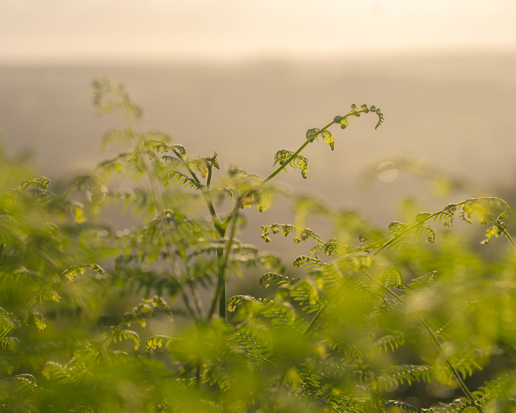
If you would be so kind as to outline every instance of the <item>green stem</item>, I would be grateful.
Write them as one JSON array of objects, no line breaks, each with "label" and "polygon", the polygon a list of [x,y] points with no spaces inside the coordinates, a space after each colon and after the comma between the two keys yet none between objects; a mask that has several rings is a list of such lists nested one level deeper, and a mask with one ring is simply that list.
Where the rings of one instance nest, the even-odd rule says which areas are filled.
[{"label": "green stem", "polygon": [[[220,273],[221,264],[223,257],[223,248],[217,248],[217,287],[214,293],[211,304],[209,310],[207,314],[207,320],[209,321],[212,317],[214,313],[216,307],[217,301],[221,287],[221,284],[224,280]],[[217,226],[214,222],[215,228],[218,234],[221,239],[225,239],[226,229],[228,227]]]},{"label": "green stem", "polygon": [[[214,293],[209,310],[207,314],[207,319],[208,321],[212,318],[215,311],[216,306],[218,297],[219,289],[218,285],[219,281],[219,279],[217,283],[217,288]],[[218,251],[217,254],[218,256]]]},{"label": "green stem", "polygon": [[213,166],[210,164],[207,165],[208,171],[208,172],[206,184],[207,190],[210,191],[211,186],[212,174],[213,170]]},{"label": "green stem", "polygon": [[226,286],[225,274],[229,257],[236,230],[237,224],[237,215],[235,215],[232,224],[230,233],[227,244],[225,248],[224,256],[222,258],[221,265],[219,269],[219,316],[227,323]]},{"label": "green stem", "polygon": [[505,226],[496,221],[496,224],[498,228],[505,236],[508,241],[515,250],[516,248],[516,243],[506,229]]},{"label": "green stem", "polygon": [[425,222],[439,215],[443,210],[432,214],[427,217],[408,226],[408,227],[401,231],[395,236],[380,246],[371,256],[372,257],[377,255],[386,248],[392,245],[400,238],[411,231],[421,225]]},{"label": "green stem", "polygon": [[[329,123],[320,130],[317,133],[313,140],[306,139],[304,143],[284,162],[275,169],[271,174],[261,181],[261,184],[264,184],[268,182],[281,172],[284,169],[305,149],[308,144],[313,142],[317,136],[325,131],[336,122],[332,121]],[[222,225],[228,225],[231,221],[236,213],[241,207],[244,199],[250,195],[250,193],[247,193],[239,198],[235,206],[231,212],[224,221]],[[355,116],[360,113],[365,113],[367,109],[360,109],[349,113],[342,117],[342,119]]]},{"label": "green stem", "polygon": [[208,165],[208,174],[206,184],[206,190],[203,191],[204,197],[211,215],[213,223],[215,227],[216,228],[221,225],[221,223],[214,208],[211,196],[211,188],[212,172],[213,168],[212,165]]},{"label": "green stem", "polygon": [[213,205],[211,194],[212,166],[208,164],[208,172],[206,188],[204,190],[202,184],[194,172],[189,165],[185,160],[176,150],[172,149],[177,158],[188,171],[192,177],[192,178],[201,190],[205,199],[206,204],[210,213],[215,229],[218,230],[223,225],[218,217]]},{"label": "green stem", "polygon": [[[282,170],[286,168],[295,157],[301,153],[306,146],[313,141],[307,140],[283,163],[277,168],[271,174],[261,181],[261,184],[264,184],[268,182],[281,172]],[[246,193],[238,199],[232,211],[227,217],[222,224],[227,226],[232,220],[235,215],[242,206],[243,200],[252,194]],[[321,130],[316,134],[318,135],[327,129],[335,123],[333,121],[328,124]]]},{"label": "green stem", "polygon": [[[276,176],[276,175],[288,166],[292,160],[294,160],[297,155],[302,152],[302,151],[308,144],[313,142],[313,140],[309,140],[307,139],[293,154],[274,171],[262,181],[262,184],[266,183]],[[328,129],[331,126],[336,122],[333,121],[328,124],[315,135],[317,136]]]},{"label": "green stem", "polygon": [[[218,313],[220,318],[227,322],[226,304],[226,279],[225,274],[222,269],[222,264],[219,264],[217,289],[216,293],[218,302]],[[222,263],[223,259],[223,250],[219,249],[217,253],[217,258],[219,263]]]},{"label": "green stem", "polygon": [[[209,189],[211,181],[211,168],[208,170],[207,189],[204,193],[216,230],[220,232],[225,232],[230,223],[233,222],[233,225],[224,257],[219,249],[217,252],[218,261],[223,264],[219,268],[217,292],[213,299],[207,319],[211,318],[215,308],[217,295],[219,302],[219,315],[227,322],[227,316],[225,284],[225,270],[230,251],[231,244],[233,239],[236,225],[235,221],[239,210],[242,206],[244,199],[252,194],[246,193],[239,197],[233,209],[222,223],[218,218],[212,204]],[[280,165],[268,176],[262,180],[261,184],[265,184],[271,180],[290,164],[307,146],[315,140],[315,138],[311,140],[306,139],[304,143],[284,162]],[[346,114],[342,119],[355,116],[358,113],[366,112],[366,108]],[[317,132],[316,137],[325,131],[336,122],[332,121]],[[316,319],[311,321],[315,323]],[[316,314],[315,318],[319,317]]]}]

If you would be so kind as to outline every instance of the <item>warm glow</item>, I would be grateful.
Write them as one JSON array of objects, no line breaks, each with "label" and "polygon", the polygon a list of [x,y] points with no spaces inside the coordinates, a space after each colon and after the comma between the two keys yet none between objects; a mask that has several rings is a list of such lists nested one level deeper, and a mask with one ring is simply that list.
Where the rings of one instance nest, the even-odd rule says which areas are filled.
[{"label": "warm glow", "polygon": [[256,2],[237,0],[122,0],[47,0],[3,0],[0,16],[0,60],[76,59],[85,60],[97,58],[124,59],[174,59],[181,58],[218,59],[237,58],[268,55],[317,56],[349,52],[385,51],[415,49],[474,49],[511,48],[516,46],[516,32],[513,21],[516,14],[516,1],[492,0],[486,8],[486,2],[458,0],[417,1],[401,0],[318,0],[263,0]]}]

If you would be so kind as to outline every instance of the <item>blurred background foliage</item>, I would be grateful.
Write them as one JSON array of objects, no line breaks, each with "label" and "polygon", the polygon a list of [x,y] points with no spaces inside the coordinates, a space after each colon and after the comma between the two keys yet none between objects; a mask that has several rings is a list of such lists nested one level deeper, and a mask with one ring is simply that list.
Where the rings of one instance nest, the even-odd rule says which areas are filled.
[{"label": "blurred background foliage", "polygon": [[[413,197],[401,201],[395,222],[381,226],[355,208],[337,208],[326,201],[275,183],[266,184],[235,166],[220,165],[211,188],[207,183],[218,165],[215,145],[205,145],[203,158],[192,155],[165,132],[140,128],[141,109],[130,100],[123,86],[102,79],[94,84],[96,110],[104,114],[118,112],[125,123],[105,133],[104,144],[125,144],[88,173],[50,182],[27,168],[28,161],[2,156],[0,206],[0,372],[0,403],[4,412],[118,411],[341,412],[458,411],[511,412],[515,410],[516,281],[514,244],[510,235],[515,223],[504,200],[472,197],[486,195],[480,186],[419,161],[400,158],[373,171],[365,169],[365,179],[394,169],[431,181],[438,190],[434,211]],[[261,233],[267,244],[252,245],[239,239],[257,204],[268,206],[289,207],[291,222],[267,222]],[[207,193],[220,216],[227,216],[240,199],[253,208],[240,210],[234,221],[236,239],[221,236],[206,207]],[[215,311],[217,282],[224,258],[226,275],[239,281],[228,286],[229,323]],[[304,153],[309,159],[312,148],[323,147],[330,162],[353,156],[339,152],[342,139],[355,125],[368,121],[366,115],[343,131],[335,130],[335,152],[317,141]],[[133,217],[124,230],[116,227],[110,220],[125,208]],[[290,244],[296,260],[266,250],[284,242]],[[324,176],[335,187],[338,174]],[[302,181],[298,170],[287,175]]]}]

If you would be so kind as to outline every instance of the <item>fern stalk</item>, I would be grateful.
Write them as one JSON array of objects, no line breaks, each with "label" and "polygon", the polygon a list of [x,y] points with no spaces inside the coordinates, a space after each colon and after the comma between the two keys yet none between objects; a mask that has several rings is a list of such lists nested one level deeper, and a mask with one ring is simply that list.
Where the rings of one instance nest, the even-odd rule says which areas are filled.
[{"label": "fern stalk", "polygon": [[[301,146],[289,157],[283,162],[269,175],[261,181],[261,184],[266,184],[276,176],[290,164],[308,145],[316,140],[316,138],[333,125],[338,123],[337,118],[336,118],[314,134],[310,139],[307,138]],[[380,109],[371,110],[364,105],[363,104],[362,109],[356,110],[356,106],[352,104],[352,111],[342,117],[338,117],[340,123],[344,125],[344,123],[348,117],[360,116],[361,113],[366,113],[373,112],[378,114],[379,118],[376,128],[383,122],[383,114],[381,114]],[[237,212],[242,206],[245,198],[251,195],[250,193],[246,193],[238,199],[235,206],[231,212],[226,218],[223,223],[223,225],[228,225],[231,221]]]},{"label": "fern stalk", "polygon": [[516,244],[512,237],[507,230],[504,225],[502,225],[498,222],[496,221],[494,222],[497,227],[503,234],[506,238],[512,247],[516,250]]},{"label": "fern stalk", "polygon": [[[374,257],[380,253],[380,252],[394,244],[401,238],[417,227],[433,218],[435,219],[444,212],[448,208],[445,208],[437,212],[430,214],[424,218],[419,220],[414,223],[409,225],[394,236],[394,237],[387,241],[375,250],[375,252],[371,254],[371,257]],[[505,236],[512,247],[516,249],[516,244],[512,238],[503,225],[495,218],[491,217],[490,219],[496,226]],[[477,200],[494,200],[498,201],[503,202],[500,198],[494,197],[481,197],[473,199]],[[472,199],[468,199],[455,204],[454,203],[455,207],[459,207],[468,204]]]},{"label": "fern stalk", "polygon": [[[284,163],[283,163],[274,171],[261,182],[263,183],[267,183],[289,165],[291,161],[295,159],[297,155],[299,155],[308,145],[314,141],[307,139]],[[325,131],[335,123],[333,120],[317,133],[319,135]]]},{"label": "fern stalk", "polygon": [[219,315],[226,323],[227,321],[226,291],[226,278],[225,274],[230,253],[236,230],[237,224],[237,216],[236,214],[232,224],[228,241],[226,246],[224,255],[221,263],[221,267],[219,271],[219,279],[221,284],[220,288],[219,303]]}]

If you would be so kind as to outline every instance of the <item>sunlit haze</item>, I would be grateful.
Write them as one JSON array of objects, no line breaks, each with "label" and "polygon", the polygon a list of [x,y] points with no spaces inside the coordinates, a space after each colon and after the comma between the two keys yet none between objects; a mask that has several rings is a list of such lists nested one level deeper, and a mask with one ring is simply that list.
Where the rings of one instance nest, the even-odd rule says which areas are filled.
[{"label": "sunlit haze", "polygon": [[492,0],[488,3],[480,0],[382,0],[262,0],[254,2],[239,0],[0,0],[0,61],[7,62],[117,60],[175,60],[179,59],[228,60],[268,56],[295,57],[344,55],[344,53],[443,50],[504,50],[516,48],[516,31],[514,27],[516,4],[515,0]]}]

